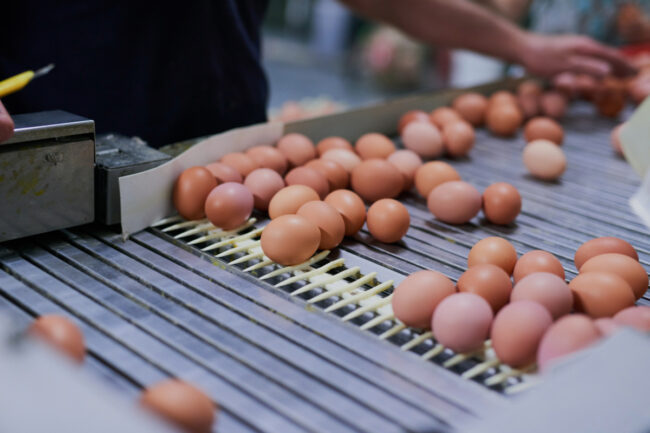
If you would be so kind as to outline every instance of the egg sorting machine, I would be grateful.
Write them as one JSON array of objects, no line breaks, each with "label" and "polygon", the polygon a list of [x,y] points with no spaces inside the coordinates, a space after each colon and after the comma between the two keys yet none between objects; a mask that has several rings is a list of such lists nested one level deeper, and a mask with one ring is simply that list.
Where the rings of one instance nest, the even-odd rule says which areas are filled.
[{"label": "egg sorting machine", "polygon": [[[222,406],[217,431],[371,431],[376,432],[464,430],[467,424],[509,410],[517,392],[534,393],[537,375],[500,366],[488,353],[458,355],[440,348],[429,334],[402,327],[390,314],[390,292],[407,274],[424,268],[439,270],[455,280],[465,270],[468,250],[480,238],[497,235],[509,239],[521,254],[532,249],[546,249],[561,260],[569,277],[576,275],[572,262],[573,253],[581,243],[595,236],[615,235],[633,243],[644,266],[650,265],[650,238],[640,220],[628,210],[627,200],[640,182],[625,162],[612,154],[608,141],[614,122],[595,117],[590,108],[576,103],[564,121],[569,168],[560,182],[544,184],[527,177],[520,161],[523,139],[498,139],[480,130],[470,159],[452,162],[464,179],[481,188],[498,181],[509,181],[523,194],[523,210],[513,227],[498,227],[479,219],[463,226],[451,226],[434,220],[422,199],[406,193],[401,199],[411,213],[411,226],[403,243],[394,246],[377,243],[365,232],[298,269],[278,269],[263,261],[254,243],[266,221],[260,215],[235,232],[222,233],[203,222],[185,222],[171,216],[123,241],[119,232],[97,224],[0,244],[0,307],[23,321],[40,314],[56,312],[73,316],[84,332],[90,355],[86,367],[131,397],[138,389],[173,374],[199,385]],[[460,91],[449,91],[287,125],[284,132],[302,132],[316,140],[334,133],[352,138],[370,130],[394,134],[398,116],[413,107],[428,110],[449,102]],[[477,88],[484,93],[516,85],[511,81]]]}]

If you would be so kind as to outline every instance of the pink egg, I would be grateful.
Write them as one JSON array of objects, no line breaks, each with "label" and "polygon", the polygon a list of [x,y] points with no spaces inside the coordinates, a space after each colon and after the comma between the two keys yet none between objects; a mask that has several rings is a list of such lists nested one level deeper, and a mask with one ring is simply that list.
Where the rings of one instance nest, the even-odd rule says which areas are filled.
[{"label": "pink egg", "polygon": [[242,177],[240,173],[233,167],[220,162],[214,162],[205,166],[217,179],[218,183],[233,182],[242,183]]},{"label": "pink egg", "polygon": [[349,172],[350,172],[358,165],[362,162],[361,158],[355,153],[345,149],[336,148],[328,150],[322,154],[321,159],[334,161],[342,166]]},{"label": "pink egg", "polygon": [[245,179],[244,184],[251,192],[254,198],[254,204],[255,208],[261,211],[267,211],[271,198],[280,190],[285,187],[285,183],[281,175],[274,170],[267,168],[260,168],[252,171]]},{"label": "pink egg", "polygon": [[600,332],[604,336],[609,336],[621,329],[622,325],[618,323],[612,318],[606,317],[600,318],[595,320],[594,323]]},{"label": "pink egg", "polygon": [[643,332],[650,332],[650,307],[644,306],[633,306],[620,311],[614,316],[613,320],[617,323],[624,326],[629,326]]},{"label": "pink egg", "polygon": [[492,309],[486,300],[474,293],[455,293],[443,299],[435,309],[432,320],[432,333],[441,344],[458,353],[470,352],[481,348],[488,336],[493,318]]},{"label": "pink egg", "polygon": [[408,190],[412,187],[417,169],[423,164],[422,160],[418,154],[410,150],[403,149],[395,152],[388,156],[387,161],[394,165],[404,177],[404,190]]},{"label": "pink egg", "polygon": [[571,314],[561,318],[550,327],[546,332],[540,343],[537,355],[537,361],[539,368],[543,370],[547,368],[550,363],[560,358],[585,348],[596,342],[601,338],[601,334],[598,328],[588,316],[580,314]]},{"label": "pink egg", "polygon": [[547,308],[554,320],[571,312],[573,305],[573,296],[571,291],[565,281],[557,275],[546,272],[537,272],[526,276],[516,283],[510,297],[511,302],[526,300],[537,302]]},{"label": "pink egg", "polygon": [[430,123],[420,122],[410,122],[404,129],[401,136],[403,144],[407,149],[411,150],[423,158],[434,158],[440,156],[444,150],[442,136],[438,128],[434,125]]},{"label": "pink egg", "polygon": [[252,212],[254,204],[254,199],[253,195],[247,187],[239,183],[232,182],[228,182],[215,187],[209,194],[205,202],[205,213],[210,222],[216,226],[225,230],[232,230],[242,225],[250,216]]}]

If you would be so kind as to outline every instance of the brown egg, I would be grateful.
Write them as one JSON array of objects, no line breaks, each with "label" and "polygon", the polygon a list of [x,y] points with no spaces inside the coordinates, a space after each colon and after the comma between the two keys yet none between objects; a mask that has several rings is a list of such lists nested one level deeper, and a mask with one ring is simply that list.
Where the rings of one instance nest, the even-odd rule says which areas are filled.
[{"label": "brown egg", "polygon": [[385,243],[393,243],[401,240],[408,230],[410,223],[410,216],[406,207],[398,201],[391,199],[382,199],[377,201],[368,209],[367,216],[367,226],[370,233],[375,239]]},{"label": "brown egg", "polygon": [[580,273],[595,272],[610,272],[616,274],[625,280],[630,286],[637,300],[641,298],[647,291],[649,282],[648,275],[643,266],[636,260],[624,254],[612,253],[607,253],[593,257],[585,262],[580,269]]},{"label": "brown egg", "polygon": [[398,196],[403,189],[404,180],[402,175],[398,169],[388,161],[381,159],[367,159],[360,164],[352,171],[351,178],[351,182],[352,189],[366,201],[371,203],[383,198],[393,198]]},{"label": "brown egg", "polygon": [[173,191],[173,200],[174,206],[180,215],[187,220],[197,220],[205,217],[204,208],[205,199],[213,188],[217,187],[217,181],[214,175],[210,171],[203,167],[195,166],[184,170],[177,179]]},{"label": "brown egg", "polygon": [[540,110],[539,97],[537,96],[518,95],[517,100],[517,104],[523,115],[525,119],[529,119],[539,115]]},{"label": "brown egg", "polygon": [[78,363],[82,363],[84,359],[86,350],[83,333],[74,323],[65,317],[53,314],[41,316],[33,321],[28,330],[29,334],[35,336]]},{"label": "brown egg", "polygon": [[619,325],[632,327],[642,332],[650,332],[650,307],[646,306],[633,306],[624,309],[618,312],[613,319]]},{"label": "brown egg", "polygon": [[607,317],[611,317],[624,308],[634,305],[635,300],[634,293],[627,282],[622,278],[616,274],[604,272],[588,272],[579,274],[568,284],[574,295],[574,307],[577,312],[585,313],[593,318]]},{"label": "brown egg", "polygon": [[542,93],[543,89],[539,82],[535,80],[530,79],[522,82],[517,88],[517,95],[540,97]]},{"label": "brown egg", "polygon": [[448,107],[440,107],[435,109],[430,113],[430,117],[431,121],[437,128],[441,130],[446,124],[460,120],[462,120],[461,116],[453,109]]},{"label": "brown egg", "polygon": [[600,114],[607,117],[617,117],[625,106],[627,97],[625,87],[622,81],[611,77],[608,77],[596,86],[593,101],[599,113]]},{"label": "brown egg", "polygon": [[475,138],[474,128],[468,123],[463,120],[458,121],[449,122],[443,127],[442,131],[443,143],[447,153],[453,157],[462,157],[467,155],[474,146]]},{"label": "brown egg", "polygon": [[638,261],[638,255],[633,246],[627,242],[621,239],[613,237],[598,237],[590,240],[582,244],[575,253],[574,259],[575,267],[579,270],[586,261],[600,254],[613,253],[617,253],[626,255]]},{"label": "brown egg", "polygon": [[536,272],[526,276],[516,283],[511,293],[510,302],[513,302],[525,300],[537,302],[547,308],[554,320],[562,316],[570,313],[573,307],[573,296],[571,291],[563,278],[551,273],[545,272]]},{"label": "brown egg", "polygon": [[547,330],[554,323],[551,315],[546,308],[535,302],[523,300],[505,306],[499,312],[494,319],[491,330],[491,336],[492,346],[499,360],[512,367],[525,367],[535,362],[538,348],[541,340]]},{"label": "brown egg", "polygon": [[620,139],[620,133],[622,129],[622,127],[626,124],[622,123],[624,124],[620,124],[613,129],[610,138],[611,145],[614,151],[619,155],[623,155],[623,150],[622,145]]},{"label": "brown egg", "polygon": [[486,115],[486,123],[488,128],[493,134],[504,137],[509,137],[514,135],[523,122],[523,115],[521,111],[518,107],[516,103],[503,103],[489,106]]},{"label": "brown egg", "polygon": [[296,214],[304,217],[318,226],[321,235],[320,240],[319,249],[324,250],[329,250],[338,246],[342,241],[345,234],[345,224],[343,218],[335,208],[325,202],[319,201],[312,201],[301,206]]},{"label": "brown egg", "polygon": [[427,205],[432,214],[441,221],[452,224],[463,224],[468,222],[477,215],[481,208],[482,202],[481,194],[469,183],[462,181],[452,181],[443,183],[431,191],[427,199]]},{"label": "brown egg", "polygon": [[567,165],[567,160],[561,148],[551,141],[543,139],[538,139],[527,144],[524,148],[522,156],[524,164],[531,175],[539,179],[547,181],[553,181],[558,179],[565,172]]},{"label": "brown egg", "polygon": [[454,110],[458,113],[460,117],[474,126],[481,126],[484,122],[486,112],[488,104],[487,98],[481,94],[474,92],[469,92],[461,95],[454,99],[452,105]]},{"label": "brown egg", "polygon": [[317,250],[320,244],[321,238],[321,233],[318,225],[303,216],[297,215],[282,215],[272,220],[264,229],[261,236],[261,246],[264,253],[268,258],[283,266],[290,266],[300,264],[308,260]]},{"label": "brown egg", "polygon": [[558,145],[562,144],[564,136],[563,128],[553,119],[546,117],[535,117],[527,122],[524,128],[524,136],[527,142],[530,142],[539,139],[543,139],[548,140]]},{"label": "brown egg", "polygon": [[501,104],[513,105],[517,105],[517,100],[514,94],[509,91],[501,90],[496,92],[491,95],[488,101],[488,111],[490,106],[503,105]]},{"label": "brown egg", "polygon": [[288,214],[295,214],[300,207],[307,202],[320,200],[318,193],[313,189],[304,185],[293,185],[283,188],[274,195],[269,203],[268,210],[270,218],[274,219],[280,216]]},{"label": "brown egg", "polygon": [[472,267],[462,274],[457,283],[458,290],[461,292],[468,292],[476,294],[484,298],[490,305],[495,313],[508,303],[512,289],[512,283],[508,274],[501,268],[495,265],[489,264],[480,264]]},{"label": "brown egg", "polygon": [[403,323],[407,326],[423,329],[427,329],[431,326],[432,318],[435,309],[443,299],[455,293],[456,289],[454,284],[451,280],[441,273],[429,270],[423,270],[411,274],[395,288],[391,301],[394,315]]},{"label": "brown egg", "polygon": [[345,169],[350,173],[356,166],[360,164],[362,160],[357,154],[352,151],[347,150],[343,149],[332,149],[327,151],[322,155],[321,154],[321,159],[326,160],[330,160],[335,162],[341,165]]},{"label": "brown egg", "polygon": [[385,159],[395,151],[395,146],[391,140],[383,134],[375,133],[368,133],[361,136],[355,143],[355,149],[357,153],[363,160],[379,158],[380,159]]},{"label": "brown egg", "polygon": [[503,182],[499,182],[491,185],[485,189],[482,198],[482,209],[487,220],[494,224],[507,225],[513,222],[519,214],[521,210],[522,202],[521,196],[516,188],[510,184]]},{"label": "brown egg", "polygon": [[287,159],[277,148],[270,146],[256,146],[247,150],[246,153],[255,163],[259,168],[270,168],[282,175],[287,171],[288,165]]},{"label": "brown egg", "polygon": [[489,304],[482,297],[472,293],[454,293],[441,301],[434,311],[431,327],[434,336],[439,343],[457,353],[468,353],[482,348],[488,336],[493,319],[493,311]]},{"label": "brown egg", "polygon": [[327,178],[329,185],[330,191],[347,188],[349,181],[349,173],[343,166],[336,162],[331,160],[315,159],[308,162],[305,166],[306,167],[317,170]]},{"label": "brown egg", "polygon": [[444,150],[441,133],[437,127],[431,123],[417,122],[410,122],[404,129],[401,135],[402,142],[407,149],[411,150],[423,158],[434,158],[440,156]]},{"label": "brown egg", "polygon": [[322,157],[326,152],[332,149],[340,149],[347,150],[353,152],[353,147],[348,140],[341,137],[332,136],[323,139],[316,145],[318,155]]},{"label": "brown egg", "polygon": [[398,133],[402,134],[403,130],[409,123],[414,122],[424,122],[428,123],[431,122],[429,114],[421,110],[410,110],[400,117],[398,124]]},{"label": "brown egg", "polygon": [[568,71],[559,74],[553,77],[553,87],[559,92],[563,94],[568,98],[571,99],[576,97],[578,93],[577,87],[576,76],[574,73]]},{"label": "brown egg", "polygon": [[254,198],[252,193],[246,186],[239,183],[231,182],[227,182],[216,187],[212,190],[206,199],[205,204],[205,213],[208,219],[215,226],[225,230],[231,230],[240,226],[246,222],[252,213],[254,205]]},{"label": "brown egg", "polygon": [[282,137],[277,144],[277,148],[284,156],[292,167],[302,166],[311,160],[315,159],[317,155],[315,146],[309,138],[302,134],[295,133],[291,133]]},{"label": "brown egg", "polygon": [[233,182],[242,183],[243,179],[240,173],[234,168],[230,166],[220,162],[214,162],[205,166],[205,168],[211,172],[217,179],[218,183]]},{"label": "brown egg", "polygon": [[558,359],[587,347],[598,341],[601,337],[599,330],[591,319],[585,315],[577,314],[572,314],[561,318],[548,328],[540,343],[537,355],[537,361],[538,367],[542,370],[546,370],[552,362],[557,362]]},{"label": "brown egg", "polygon": [[226,155],[221,158],[220,162],[236,169],[244,179],[252,170],[259,168],[258,164],[249,156],[245,154],[240,152],[232,153]]},{"label": "brown egg", "polygon": [[394,165],[403,176],[404,183],[403,190],[407,190],[412,187],[417,170],[422,166],[422,159],[414,152],[410,150],[404,149],[395,152],[388,157],[387,161]]},{"label": "brown egg", "polygon": [[252,171],[246,178],[243,185],[253,194],[254,202],[254,207],[259,210],[266,212],[268,209],[269,203],[274,195],[280,190],[285,187],[285,183],[281,176],[274,170],[266,168],[261,168]]},{"label": "brown egg", "polygon": [[285,181],[287,185],[304,185],[309,187],[316,191],[321,199],[322,199],[330,192],[329,183],[325,175],[324,175],[319,171],[312,168],[300,166],[293,169],[285,176]]},{"label": "brown egg", "polygon": [[556,91],[549,91],[542,94],[539,101],[542,114],[555,119],[559,119],[565,116],[568,103],[566,97],[562,94]]},{"label": "brown egg", "polygon": [[534,250],[528,252],[521,256],[515,265],[513,273],[514,282],[516,283],[528,275],[539,272],[548,272],[556,275],[564,280],[565,278],[565,274],[564,269],[560,261],[550,253],[542,250]]},{"label": "brown egg", "polygon": [[592,100],[595,94],[597,87],[597,83],[595,79],[591,76],[586,74],[577,74],[576,79],[576,86],[577,92],[579,97],[586,100]]},{"label": "brown egg", "polygon": [[513,245],[505,239],[498,237],[487,237],[474,244],[469,253],[467,260],[468,268],[482,264],[492,264],[497,266],[504,270],[508,275],[512,274],[515,265],[517,261],[517,254]]},{"label": "brown egg", "polygon": [[345,236],[354,236],[362,227],[366,219],[366,209],[362,199],[354,192],[347,190],[337,190],[332,192],[326,197],[324,201],[336,209],[341,215],[345,224]]},{"label": "brown egg", "polygon": [[604,318],[600,318],[593,321],[601,335],[605,337],[610,336],[619,331],[622,327],[622,325],[616,322],[613,318],[606,317]]},{"label": "brown egg", "polygon": [[642,103],[650,94],[650,74],[646,73],[645,74],[641,74],[635,79],[631,80],[628,86],[628,90],[630,97],[633,101],[637,105]]},{"label": "brown egg", "polygon": [[215,419],[215,414],[218,408],[206,394],[189,384],[176,379],[171,379],[153,385],[143,391],[140,398],[140,404],[149,410],[154,412],[186,433],[210,433]]},{"label": "brown egg", "polygon": [[424,197],[427,197],[434,188],[446,182],[453,181],[460,181],[461,178],[457,171],[449,164],[441,161],[434,161],[423,164],[416,172],[414,182],[418,193]]}]

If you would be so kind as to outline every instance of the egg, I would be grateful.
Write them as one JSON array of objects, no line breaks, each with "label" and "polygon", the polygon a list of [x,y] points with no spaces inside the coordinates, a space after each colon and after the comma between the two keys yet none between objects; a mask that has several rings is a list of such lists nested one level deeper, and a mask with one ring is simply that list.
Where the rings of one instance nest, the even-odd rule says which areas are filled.
[{"label": "egg", "polygon": [[210,171],[203,167],[195,166],[184,170],[176,180],[173,191],[173,200],[174,206],[180,215],[187,220],[197,220],[205,217],[204,206],[205,200],[208,195],[217,185],[217,181],[214,175]]},{"label": "egg", "polygon": [[517,261],[517,254],[513,245],[505,239],[498,237],[487,237],[474,244],[468,255],[467,262],[468,268],[482,264],[492,264],[497,266],[504,270],[508,275],[512,274],[515,265]]},{"label": "egg", "polygon": [[482,206],[483,212],[487,220],[494,224],[503,225],[507,225],[512,223],[520,213],[522,205],[522,200],[521,196],[516,188],[510,184],[503,182],[499,182],[488,186],[483,193],[482,198]]},{"label": "egg", "polygon": [[509,137],[514,135],[523,122],[523,115],[521,111],[518,107],[516,103],[503,103],[489,106],[486,115],[486,124],[489,130],[495,135],[503,137]]},{"label": "egg", "polygon": [[284,180],[287,185],[304,185],[309,187],[316,191],[321,199],[325,197],[330,191],[329,183],[325,175],[324,175],[319,171],[312,168],[301,166],[293,169],[287,173]]},{"label": "egg", "polygon": [[282,137],[277,144],[277,148],[284,156],[292,167],[296,167],[304,165],[309,161],[315,159],[317,155],[316,149],[312,141],[306,135],[295,133],[291,133]]},{"label": "egg", "polygon": [[451,224],[463,224],[468,222],[477,215],[481,208],[482,202],[481,194],[469,183],[462,181],[449,181],[438,186],[430,192],[427,201],[427,205],[432,214],[441,221]]},{"label": "egg", "polygon": [[577,89],[576,75],[574,73],[566,71],[556,75],[552,80],[553,86],[557,91],[563,94],[568,98],[571,99],[576,97],[578,92]]},{"label": "egg", "polygon": [[393,311],[397,319],[407,326],[424,329],[428,329],[431,325],[433,313],[436,308],[443,299],[455,293],[456,289],[454,284],[451,280],[441,273],[429,270],[423,270],[411,274],[396,287],[391,300]]},{"label": "egg", "polygon": [[592,100],[595,94],[597,86],[597,82],[592,76],[585,74],[576,74],[576,89],[579,97],[586,100]]},{"label": "egg", "polygon": [[254,205],[254,198],[252,193],[246,186],[239,183],[231,182],[227,182],[216,187],[212,190],[206,199],[205,204],[205,213],[209,221],[215,226],[225,230],[231,230],[240,226],[246,222],[252,213]]},{"label": "egg", "polygon": [[561,126],[553,119],[546,117],[535,117],[527,122],[524,128],[524,136],[527,142],[530,142],[539,139],[543,139],[548,140],[558,145],[562,144],[564,136],[564,132]]},{"label": "egg", "polygon": [[610,336],[617,332],[621,329],[623,325],[617,323],[613,318],[605,317],[594,320],[594,323],[601,335],[605,337]]},{"label": "egg", "polygon": [[403,130],[409,123],[414,122],[424,122],[429,123],[431,122],[429,114],[421,110],[410,110],[400,117],[398,124],[398,133],[402,134]]},{"label": "egg", "polygon": [[447,107],[440,107],[435,109],[430,113],[430,117],[431,121],[438,129],[442,129],[446,124],[460,120],[462,120],[460,116],[454,109]]},{"label": "egg", "polygon": [[604,116],[613,118],[618,116],[625,106],[627,97],[625,87],[622,81],[611,77],[607,77],[600,83],[596,87],[593,98],[593,102],[597,109],[598,113]]},{"label": "egg", "polygon": [[635,300],[634,293],[627,282],[622,278],[616,274],[604,272],[590,272],[578,274],[569,284],[574,296],[574,307],[577,312],[584,313],[594,318],[607,317],[611,317],[621,310],[630,306],[634,305]]},{"label": "egg", "polygon": [[28,333],[46,343],[79,364],[84,361],[86,351],[84,337],[80,329],[70,320],[63,316],[51,314],[41,316],[33,321],[28,329]]},{"label": "egg", "polygon": [[568,102],[565,96],[559,92],[555,91],[549,91],[542,94],[539,101],[542,114],[555,119],[559,119],[565,116]]},{"label": "egg", "polygon": [[320,200],[318,193],[313,189],[304,185],[292,185],[283,188],[274,195],[269,203],[268,212],[271,219],[274,219],[280,216],[288,214],[295,214],[300,207],[307,202]]},{"label": "egg", "polygon": [[481,349],[488,337],[493,318],[493,312],[489,304],[481,297],[472,293],[455,293],[443,299],[434,310],[431,327],[434,336],[439,343],[457,353],[468,353]]},{"label": "egg", "polygon": [[408,230],[410,223],[410,216],[405,206],[398,201],[391,199],[382,199],[377,201],[368,209],[367,216],[367,226],[370,233],[375,239],[385,243],[393,243],[401,240]]},{"label": "egg", "polygon": [[309,259],[317,250],[321,241],[321,233],[318,225],[303,216],[293,215],[283,215],[274,219],[263,229],[261,237],[261,247],[265,255],[273,261],[283,266],[289,266],[301,264]]},{"label": "egg", "polygon": [[426,198],[434,188],[446,182],[453,181],[460,181],[461,179],[459,174],[450,164],[440,161],[434,161],[423,164],[416,172],[414,182],[417,190],[420,195]]},{"label": "egg", "polygon": [[410,122],[404,129],[401,135],[402,142],[406,148],[413,151],[423,158],[434,158],[440,156],[444,150],[441,133],[437,127],[431,123],[417,122]]},{"label": "egg", "polygon": [[326,177],[331,191],[347,188],[349,181],[349,173],[343,166],[338,163],[331,160],[315,159],[308,162],[305,166],[306,167],[317,170]]},{"label": "egg", "polygon": [[354,192],[347,190],[337,190],[330,193],[325,199],[325,203],[329,204],[339,212],[344,220],[346,236],[354,236],[362,227],[366,219],[366,209],[362,199]]},{"label": "egg", "polygon": [[373,159],[377,158],[381,159],[385,159],[395,151],[395,146],[391,140],[383,134],[375,133],[368,133],[361,136],[355,143],[355,150],[362,160]]},{"label": "egg", "polygon": [[468,92],[457,97],[453,100],[452,107],[458,113],[460,117],[474,126],[481,126],[484,122],[486,112],[488,104],[487,98],[481,94],[474,92]]},{"label": "egg", "polygon": [[632,327],[642,332],[650,332],[650,307],[646,306],[633,306],[624,309],[618,312],[613,319],[619,325]]},{"label": "egg", "polygon": [[350,182],[353,190],[366,201],[371,203],[383,198],[393,198],[398,196],[403,189],[404,180],[402,174],[394,165],[387,161],[382,159],[367,159],[352,170]]},{"label": "egg", "polygon": [[491,95],[488,101],[488,110],[492,106],[503,105],[501,104],[512,105],[517,105],[517,100],[515,96],[512,92],[504,90],[499,90]]},{"label": "egg", "polygon": [[416,171],[423,165],[422,159],[414,152],[406,149],[402,149],[395,152],[388,157],[387,161],[397,168],[400,173],[402,174],[404,182],[403,190],[409,190],[413,185]]},{"label": "egg", "polygon": [[570,313],[573,307],[573,297],[572,293],[564,279],[552,273],[544,272],[535,272],[524,277],[515,284],[510,296],[510,302],[513,302],[526,300],[536,302],[545,307],[549,312],[555,321],[560,317]]},{"label": "egg", "polygon": [[218,183],[233,182],[242,183],[243,179],[240,173],[234,168],[230,166],[220,162],[214,162],[205,166],[206,169],[210,171],[213,175],[217,179]]},{"label": "egg", "polygon": [[579,314],[572,314],[563,317],[549,327],[541,340],[537,354],[537,361],[538,367],[542,370],[546,370],[552,363],[565,356],[588,347],[596,342],[601,338],[601,334],[595,324],[589,317]]},{"label": "egg", "polygon": [[473,293],[482,297],[488,302],[495,313],[508,303],[512,289],[512,283],[508,274],[501,268],[495,265],[489,264],[480,264],[472,267],[462,274],[457,283],[459,292],[468,292]]},{"label": "egg", "polygon": [[345,233],[345,224],[343,218],[335,208],[323,201],[312,201],[302,205],[296,214],[304,217],[313,223],[317,225],[320,231],[320,243],[318,248],[322,250],[329,250],[338,246],[343,240]]},{"label": "egg", "polygon": [[244,182],[244,186],[252,193],[254,200],[254,207],[259,210],[264,212],[268,210],[269,203],[273,196],[280,190],[285,187],[285,183],[282,177],[274,170],[266,168],[259,168],[249,173]]},{"label": "egg", "polygon": [[565,279],[565,273],[561,262],[554,256],[550,253],[542,250],[534,250],[528,252],[521,256],[515,265],[513,276],[514,282],[516,283],[528,275],[539,272],[548,272],[556,275],[563,280]]},{"label": "egg", "polygon": [[628,86],[628,90],[630,97],[635,104],[641,104],[650,94],[650,74],[646,73],[645,74],[641,74],[635,79],[631,80]]},{"label": "egg", "polygon": [[585,262],[591,258],[601,254],[612,253],[624,254],[638,261],[638,255],[633,246],[626,241],[615,237],[598,237],[590,240],[582,244],[576,251],[574,258],[574,262],[577,269],[579,270]]},{"label": "egg", "polygon": [[524,81],[518,85],[517,90],[517,95],[538,97],[543,93],[543,89],[539,82],[535,80],[530,79]]},{"label": "egg", "polygon": [[210,433],[216,417],[215,413],[219,409],[207,395],[193,386],[180,380],[172,379],[155,384],[144,390],[140,397],[140,405],[153,412],[183,431],[187,433]]},{"label": "egg", "polygon": [[539,115],[540,109],[538,96],[518,95],[517,98],[517,104],[523,115],[525,119],[529,119]]},{"label": "egg", "polygon": [[591,258],[584,263],[580,269],[580,273],[593,272],[610,272],[620,276],[627,282],[634,293],[637,300],[643,297],[647,290],[649,281],[647,273],[642,265],[636,260],[624,254],[612,253],[606,253]]},{"label": "egg", "polygon": [[475,135],[474,128],[468,123],[462,120],[447,123],[442,130],[443,144],[446,151],[451,157],[461,157],[465,156],[470,152],[474,145],[475,139]]},{"label": "egg", "polygon": [[270,168],[282,175],[287,171],[288,165],[287,159],[277,148],[270,146],[256,146],[247,150],[246,153],[255,163],[259,168]]},{"label": "egg", "polygon": [[624,124],[620,124],[614,128],[611,133],[610,138],[611,145],[613,150],[619,155],[623,155],[623,150],[622,145],[620,139],[620,133]]},{"label": "egg", "polygon": [[324,153],[321,157],[321,159],[326,160],[330,160],[335,162],[341,165],[345,169],[350,173],[356,166],[360,164],[362,160],[357,154],[352,151],[347,150],[343,149],[330,149]]},{"label": "egg", "polygon": [[347,150],[353,153],[353,147],[349,141],[341,137],[334,136],[325,138],[318,142],[316,146],[317,151],[318,155],[322,157],[327,151],[334,149],[338,149]]},{"label": "egg", "polygon": [[558,179],[565,172],[567,165],[567,161],[563,151],[554,143],[548,140],[542,139],[538,139],[527,144],[524,148],[522,156],[524,164],[531,175],[539,179],[547,181],[553,181]]},{"label": "egg", "polygon": [[220,162],[233,168],[237,170],[240,174],[242,178],[245,178],[250,172],[259,167],[257,163],[249,156],[245,154],[240,152],[232,153],[226,155],[221,158]]}]

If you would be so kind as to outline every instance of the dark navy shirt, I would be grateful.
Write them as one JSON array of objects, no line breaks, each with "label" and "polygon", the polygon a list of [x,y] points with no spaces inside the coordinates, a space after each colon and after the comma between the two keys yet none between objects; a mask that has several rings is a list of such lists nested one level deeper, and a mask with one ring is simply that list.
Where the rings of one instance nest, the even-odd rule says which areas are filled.
[{"label": "dark navy shirt", "polygon": [[2,100],[11,114],[56,109],[63,109],[95,120],[97,132],[113,132],[139,136],[155,147],[174,142],[265,120],[268,86],[260,61],[260,29],[268,0],[196,0],[151,2],[142,0],[61,0],[17,0],[3,5],[3,18],[0,24],[0,79],[31,69],[35,70],[53,62],[57,65],[50,74],[34,81],[23,90]]}]

